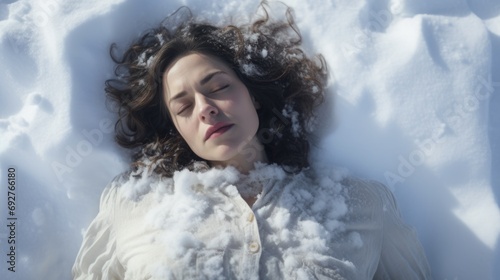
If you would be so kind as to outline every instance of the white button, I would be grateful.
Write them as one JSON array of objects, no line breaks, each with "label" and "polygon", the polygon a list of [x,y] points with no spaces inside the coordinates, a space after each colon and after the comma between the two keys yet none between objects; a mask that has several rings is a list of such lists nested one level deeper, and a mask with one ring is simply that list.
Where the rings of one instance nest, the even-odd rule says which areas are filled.
[{"label": "white button", "polygon": [[259,251],[260,247],[259,243],[255,242],[253,242],[249,244],[249,251],[253,253],[255,253]]},{"label": "white button", "polygon": [[254,218],[254,214],[252,213],[250,213],[247,218],[247,221],[251,223],[252,221],[253,223]]}]

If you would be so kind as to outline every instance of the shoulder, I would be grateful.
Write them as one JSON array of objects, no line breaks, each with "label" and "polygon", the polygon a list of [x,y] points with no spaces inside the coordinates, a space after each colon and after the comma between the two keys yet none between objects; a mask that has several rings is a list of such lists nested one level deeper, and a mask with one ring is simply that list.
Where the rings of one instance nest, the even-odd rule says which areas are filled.
[{"label": "shoulder", "polygon": [[333,201],[337,206],[342,204],[345,205],[347,215],[351,217],[355,216],[358,218],[365,217],[366,219],[381,220],[384,214],[387,209],[395,209],[396,206],[394,197],[389,189],[383,184],[377,181],[356,177],[343,170],[331,168],[329,169],[324,169],[305,171],[307,184],[301,184],[304,188],[309,189],[313,192],[316,200],[324,200],[329,201],[331,206]]},{"label": "shoulder", "polygon": [[173,178],[162,176],[156,173],[145,170],[139,172],[126,171],[118,175],[111,181],[107,187],[107,192],[115,195],[118,200],[139,202],[147,195],[157,192],[164,194],[169,194],[173,192]]},{"label": "shoulder", "polygon": [[108,209],[108,211],[114,208],[113,206],[116,201],[121,184],[121,181],[124,180],[125,173],[123,173],[116,176],[110,181],[109,182],[103,190],[100,197],[100,212],[107,211]]},{"label": "shoulder", "polygon": [[308,170],[304,172],[306,180],[313,182],[313,184],[318,186],[318,189],[322,192],[329,192],[333,190],[336,192],[340,192],[347,196],[353,202],[367,203],[367,202],[376,204],[389,199],[392,198],[392,192],[384,185],[377,181],[353,176],[347,171],[343,169],[331,168],[326,168],[317,168]]},{"label": "shoulder", "polygon": [[160,194],[163,196],[169,193],[169,184],[165,182],[172,179],[163,179],[157,176],[142,174],[135,174],[130,171],[126,171],[115,176],[106,186],[101,193],[99,211],[100,215],[107,215],[113,222],[118,218],[127,216],[129,212],[138,209],[138,207],[145,207],[148,203],[150,201]]},{"label": "shoulder", "polygon": [[361,203],[370,205],[375,206],[383,206],[387,204],[391,204],[395,203],[393,194],[385,185],[377,181],[373,180],[366,179],[353,177],[346,177],[340,182],[346,189],[349,196],[353,203]]},{"label": "shoulder", "polygon": [[160,205],[169,209],[176,206],[180,206],[181,202],[187,205],[193,205],[202,203],[206,204],[226,193],[236,195],[237,193],[234,183],[238,181],[238,174],[235,170],[229,169],[221,169],[211,168],[211,169],[199,171],[194,171],[186,169],[174,172],[173,177],[167,177],[151,172],[125,172],[117,176],[111,181],[103,192],[101,199],[102,203],[114,208],[116,212],[120,212],[119,216],[124,216],[120,213],[126,213],[132,211],[148,211]]},{"label": "shoulder", "polygon": [[346,188],[350,207],[352,211],[360,215],[368,217],[374,221],[378,221],[382,223],[390,217],[400,219],[400,215],[396,201],[396,200],[393,194],[385,185],[380,182],[373,180],[351,177],[343,179],[342,183]]}]

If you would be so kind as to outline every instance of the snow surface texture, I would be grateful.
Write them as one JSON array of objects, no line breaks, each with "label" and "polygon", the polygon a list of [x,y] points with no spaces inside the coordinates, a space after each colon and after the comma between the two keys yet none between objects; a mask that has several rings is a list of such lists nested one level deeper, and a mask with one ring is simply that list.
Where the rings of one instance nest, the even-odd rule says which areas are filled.
[{"label": "snow surface texture", "polygon": [[[376,179],[386,184],[394,191],[405,220],[416,228],[426,251],[435,279],[500,279],[500,210],[500,174],[500,111],[500,2],[496,0],[334,0],[311,1],[285,0],[293,9],[308,53],[320,52],[325,56],[331,73],[327,102],[322,106],[317,133],[321,140],[314,153],[314,160],[345,167],[354,175]],[[97,213],[100,193],[109,180],[127,168],[128,153],[115,146],[112,140],[113,115],[106,111],[103,82],[112,76],[113,66],[108,54],[109,45],[114,42],[122,47],[182,5],[190,6],[194,13],[217,23],[245,21],[256,12],[257,3],[253,0],[204,1],[200,0],[138,1],[127,0],[89,1],[65,0],[0,0],[0,162],[1,266],[0,279],[69,279],[71,267],[82,239],[82,232]],[[9,230],[7,226],[7,168],[16,167],[16,273],[8,271]]]}]

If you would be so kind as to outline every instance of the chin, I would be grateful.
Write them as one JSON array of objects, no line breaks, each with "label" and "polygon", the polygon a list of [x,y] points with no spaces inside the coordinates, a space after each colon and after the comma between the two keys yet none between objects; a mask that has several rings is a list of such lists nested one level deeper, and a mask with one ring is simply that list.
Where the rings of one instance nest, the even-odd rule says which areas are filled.
[{"label": "chin", "polygon": [[217,151],[209,156],[210,157],[207,157],[209,161],[223,162],[227,162],[232,160],[233,159],[238,156],[241,152],[239,152],[237,148],[231,148],[225,147],[222,149],[217,149]]}]

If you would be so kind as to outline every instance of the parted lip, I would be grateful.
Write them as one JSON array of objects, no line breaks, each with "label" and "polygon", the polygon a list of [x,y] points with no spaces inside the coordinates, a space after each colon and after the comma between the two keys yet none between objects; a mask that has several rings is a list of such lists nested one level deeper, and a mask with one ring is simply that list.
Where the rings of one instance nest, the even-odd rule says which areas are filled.
[{"label": "parted lip", "polygon": [[211,135],[220,129],[231,126],[234,124],[224,122],[220,122],[213,125],[208,128],[205,134],[204,141],[205,141],[210,138]]}]

